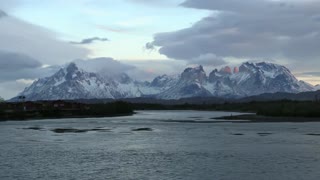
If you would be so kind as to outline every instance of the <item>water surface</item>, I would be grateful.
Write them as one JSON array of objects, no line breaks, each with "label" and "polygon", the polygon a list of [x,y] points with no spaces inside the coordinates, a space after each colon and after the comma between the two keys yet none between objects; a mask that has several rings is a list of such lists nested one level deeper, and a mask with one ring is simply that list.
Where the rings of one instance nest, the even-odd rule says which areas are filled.
[{"label": "water surface", "polygon": [[[248,180],[265,179],[310,179],[319,180],[320,176],[320,123],[242,123],[218,122],[211,118],[230,115],[238,115],[238,113],[197,111],[140,111],[136,115],[128,117],[48,120],[16,122],[0,122],[0,179],[84,179],[161,179],[205,179],[244,179]],[[79,132],[59,133],[55,132],[54,129],[63,129],[84,130]]]}]

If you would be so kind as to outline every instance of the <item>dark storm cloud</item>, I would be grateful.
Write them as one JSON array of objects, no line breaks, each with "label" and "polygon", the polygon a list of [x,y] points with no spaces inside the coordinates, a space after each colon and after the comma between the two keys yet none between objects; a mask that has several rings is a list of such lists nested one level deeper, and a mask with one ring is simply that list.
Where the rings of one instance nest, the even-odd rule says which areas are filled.
[{"label": "dark storm cloud", "polygon": [[46,67],[48,68],[43,68],[41,63],[37,60],[30,57],[24,54],[15,53],[3,51],[0,51],[0,82],[5,82],[14,81],[20,79],[34,79],[47,76],[48,75],[50,75],[56,71],[58,67],[54,66]]},{"label": "dark storm cloud", "polygon": [[7,14],[3,11],[0,9],[0,18],[7,16]]},{"label": "dark storm cloud", "polygon": [[78,66],[80,68],[85,70],[89,72],[93,72],[105,75],[111,75],[124,73],[128,71],[136,68],[136,67],[131,65],[125,64],[117,60],[112,59],[114,58],[109,58],[103,57],[102,58],[98,58],[83,60],[78,60],[74,61]]},{"label": "dark storm cloud", "polygon": [[159,52],[171,58],[192,61],[208,54],[213,54],[221,58],[230,57],[255,59],[260,58],[283,59],[289,60],[293,62],[301,60],[317,63],[320,56],[319,45],[320,47],[320,24],[319,17],[320,1],[312,0],[301,1],[295,0],[284,0],[280,1],[262,0],[248,0],[244,1],[234,0],[188,0],[181,5],[186,7],[200,9],[212,10],[213,14],[211,16],[204,18],[192,26],[192,27],[173,32],[163,33],[156,34],[153,42],[148,44],[148,48],[160,47]]},{"label": "dark storm cloud", "polygon": [[107,38],[93,37],[91,38],[83,39],[82,41],[78,42],[71,42],[69,43],[76,44],[80,44],[84,45],[87,44],[91,44],[97,41],[106,42],[104,41],[109,41],[109,39]]},{"label": "dark storm cloud", "polygon": [[41,63],[38,61],[26,55],[22,54],[3,51],[0,51],[0,82],[6,82],[19,79],[22,78],[35,78],[37,69],[41,68]]},{"label": "dark storm cloud", "polygon": [[23,69],[34,68],[36,68],[41,67],[41,63],[38,61],[26,55],[15,53],[6,52],[0,51],[0,71],[10,71],[15,70],[15,71]]}]

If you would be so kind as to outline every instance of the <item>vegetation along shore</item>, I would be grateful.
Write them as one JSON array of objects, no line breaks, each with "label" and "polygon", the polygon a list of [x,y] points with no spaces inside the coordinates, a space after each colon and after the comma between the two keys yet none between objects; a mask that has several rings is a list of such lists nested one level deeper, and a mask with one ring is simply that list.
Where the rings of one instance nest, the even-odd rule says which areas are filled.
[{"label": "vegetation along shore", "polygon": [[225,111],[234,112],[253,113],[247,115],[233,116],[231,113],[230,116],[218,118],[218,119],[233,120],[249,120],[253,122],[295,122],[320,121],[320,103],[317,101],[300,101],[282,100],[280,101],[270,101],[262,102],[255,101],[243,103],[239,102],[228,102],[217,104],[191,104],[185,103],[172,105],[168,104],[137,103],[122,101],[113,101],[105,103],[100,102],[93,103],[89,103],[73,101],[47,101],[25,102],[4,102],[0,103],[0,121],[11,120],[45,119],[52,118],[78,118],[101,117],[121,116],[128,115],[133,115],[134,110],[194,110],[217,111]]},{"label": "vegetation along shore", "polygon": [[129,103],[119,101],[117,102],[104,103],[92,104],[88,104],[75,102],[61,101],[40,101],[36,102],[20,102],[10,103],[8,102],[4,103],[0,103],[0,121],[13,120],[18,120],[41,119],[47,119],[72,118],[80,118],[101,117],[122,116],[131,115],[134,113],[133,109]]}]

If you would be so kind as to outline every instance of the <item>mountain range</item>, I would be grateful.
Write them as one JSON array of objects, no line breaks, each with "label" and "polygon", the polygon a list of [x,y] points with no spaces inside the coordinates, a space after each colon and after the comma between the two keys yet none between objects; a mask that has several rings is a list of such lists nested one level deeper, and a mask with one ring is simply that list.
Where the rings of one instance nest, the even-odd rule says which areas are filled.
[{"label": "mountain range", "polygon": [[198,97],[240,98],[258,95],[266,93],[275,93],[279,92],[292,93],[296,93],[310,91],[315,91],[317,88],[305,82],[298,80],[286,67],[279,65],[265,62],[255,63],[246,62],[238,67],[231,68],[227,66],[219,70],[215,68],[208,76],[201,65],[186,69],[179,75],[172,76],[166,75],[159,76],[150,82],[135,80],[124,73],[108,75],[86,71],[78,67],[76,63],[71,63],[67,66],[62,68],[52,76],[39,79],[28,87],[15,98],[11,99],[16,101],[18,96],[25,96],[27,100],[35,101],[36,100],[55,100],[62,99],[66,100],[83,99],[114,99],[135,98],[144,97],[160,99],[176,99]]}]

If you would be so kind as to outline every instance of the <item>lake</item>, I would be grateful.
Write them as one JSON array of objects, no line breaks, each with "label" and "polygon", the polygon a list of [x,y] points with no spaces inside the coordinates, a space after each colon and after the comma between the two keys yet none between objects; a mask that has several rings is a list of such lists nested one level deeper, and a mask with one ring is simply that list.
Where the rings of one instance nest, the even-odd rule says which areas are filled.
[{"label": "lake", "polygon": [[282,180],[320,179],[320,123],[254,123],[242,122],[236,123],[213,120],[214,117],[237,115],[240,113],[199,111],[139,111],[134,116],[105,118],[67,119],[16,122],[12,121],[0,122],[0,179],[28,180],[33,179],[73,179],[77,180],[98,179],[116,179],[162,180],[174,179],[193,180],[230,179],[261,180],[265,179]]}]

